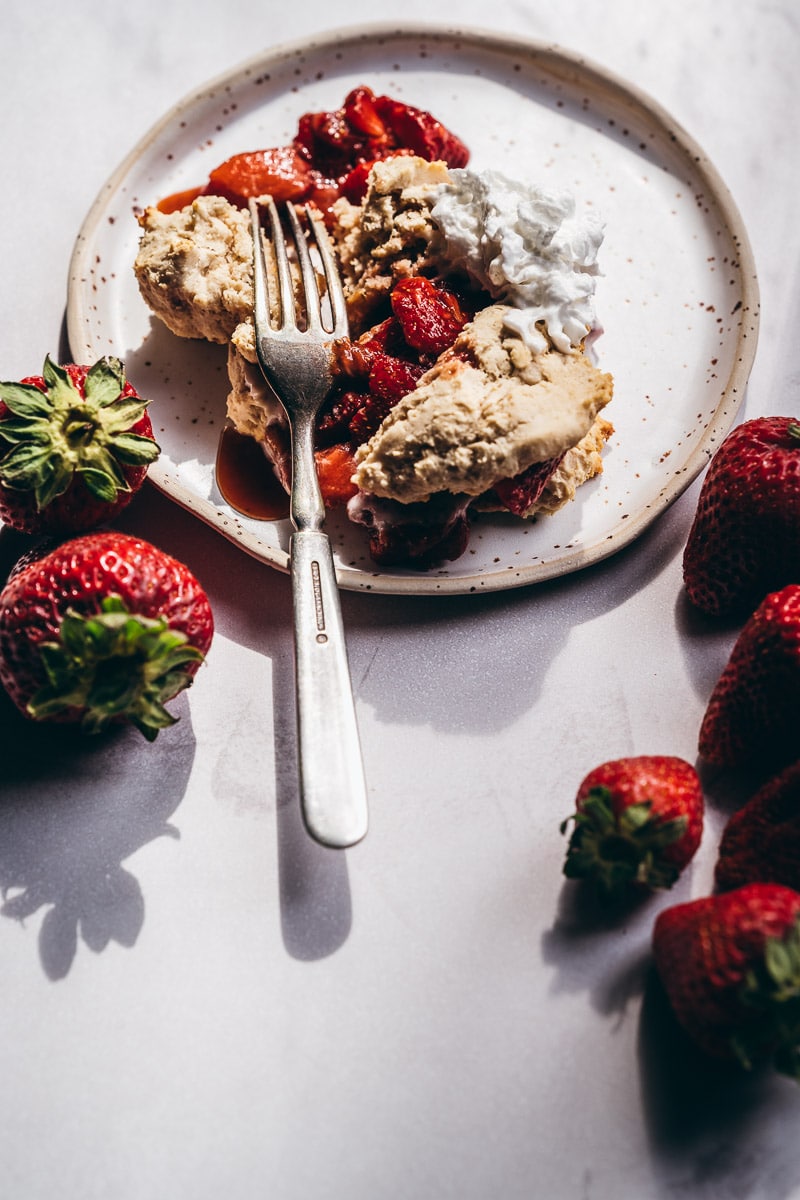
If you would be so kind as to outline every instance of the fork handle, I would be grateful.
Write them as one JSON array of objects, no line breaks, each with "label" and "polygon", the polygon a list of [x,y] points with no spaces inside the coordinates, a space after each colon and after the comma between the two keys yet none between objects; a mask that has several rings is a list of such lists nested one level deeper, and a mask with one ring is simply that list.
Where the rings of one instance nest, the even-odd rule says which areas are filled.
[{"label": "fork handle", "polygon": [[293,594],[300,790],[302,813],[309,833],[320,843],[339,848],[355,844],[366,834],[368,821],[366,790],[335,570],[329,537],[319,530],[298,530],[291,536],[290,551]]}]

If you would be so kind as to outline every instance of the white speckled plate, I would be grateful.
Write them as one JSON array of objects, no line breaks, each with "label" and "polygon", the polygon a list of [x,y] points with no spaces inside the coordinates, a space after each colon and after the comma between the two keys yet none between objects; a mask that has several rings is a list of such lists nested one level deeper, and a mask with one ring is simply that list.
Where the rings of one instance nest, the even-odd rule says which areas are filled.
[{"label": "white speckled plate", "polygon": [[160,489],[262,561],[286,571],[289,524],[241,518],[223,503],[215,485],[213,467],[227,389],[224,349],[174,338],[154,320],[140,298],[132,270],[139,233],[133,212],[167,194],[202,183],[213,167],[234,153],[289,141],[301,112],[338,106],[350,88],[361,83],[430,110],[470,145],[471,165],[572,190],[579,204],[600,211],[606,222],[596,306],[605,332],[596,345],[599,366],[615,376],[615,399],[606,411],[616,427],[602,476],[581,488],[576,502],[535,524],[489,515],[475,521],[468,551],[460,560],[427,574],[376,570],[367,553],[363,532],[335,514],[329,522],[342,587],[393,593],[456,593],[517,587],[580,569],[628,545],[677,497],[701,470],[735,419],[755,352],[758,322],[758,289],[752,255],[738,212],[716,171],[688,134],[647,97],[614,76],[556,47],[473,30],[385,26],[346,30],[266,52],[180,102],[137,145],[104,186],[77,239],[70,272],[68,331],[72,356],[80,362],[111,353],[121,356],[135,385],[153,400],[150,412],[164,453],[149,475]]}]

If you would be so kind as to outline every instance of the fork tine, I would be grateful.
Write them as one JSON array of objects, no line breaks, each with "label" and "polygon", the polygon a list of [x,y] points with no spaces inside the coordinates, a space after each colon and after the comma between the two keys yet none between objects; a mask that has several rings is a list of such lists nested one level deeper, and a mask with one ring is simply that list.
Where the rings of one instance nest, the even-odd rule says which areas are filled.
[{"label": "fork tine", "polygon": [[255,198],[251,198],[248,204],[251,220],[251,229],[254,247],[254,320],[256,329],[266,329],[269,324],[269,304],[266,262],[261,230],[258,202]]},{"label": "fork tine", "polygon": [[311,258],[305,232],[299,218],[297,208],[292,202],[287,202],[286,208],[294,240],[302,280],[308,333],[317,334],[323,332],[320,310],[320,297],[316,274]]},{"label": "fork tine", "polygon": [[270,224],[271,237],[279,286],[280,308],[279,329],[292,329],[296,327],[294,289],[290,271],[287,249],[280,219],[275,202],[271,195],[266,197],[266,203]]},{"label": "fork tine", "polygon": [[278,330],[291,330],[296,329],[294,292],[285,240],[276,204],[271,196],[267,196],[261,201],[251,198],[249,202],[253,237],[257,252],[255,256],[255,320],[266,328],[270,325],[268,273],[260,223],[259,203],[263,203],[266,208],[270,225],[270,234],[278,280],[280,314],[278,321]]},{"label": "fork tine", "polygon": [[307,205],[306,211],[310,226],[313,232],[324,270],[328,298],[331,310],[333,325],[330,331],[334,338],[345,338],[348,334],[348,321],[343,286],[328,233],[319,213]]}]

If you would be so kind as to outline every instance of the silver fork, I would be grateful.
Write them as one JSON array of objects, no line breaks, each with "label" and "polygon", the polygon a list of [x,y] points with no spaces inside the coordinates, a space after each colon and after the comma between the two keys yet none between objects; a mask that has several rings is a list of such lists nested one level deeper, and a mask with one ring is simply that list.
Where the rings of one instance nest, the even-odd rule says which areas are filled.
[{"label": "silver fork", "polygon": [[[331,344],[348,333],[347,317],[339,273],[322,219],[308,207],[305,215],[324,270],[326,288],[322,299],[305,232],[293,203],[285,205],[304,290],[305,328],[300,328],[286,242],[276,204],[271,197],[249,203],[254,245],[254,317],[257,353],[261,369],[285,408],[291,432],[292,476],[290,514],[294,529],[290,542],[290,563],[293,595],[300,796],[304,820],[310,835],[325,845],[341,848],[357,843],[367,831],[368,818],[365,782],[331,544],[323,528],[326,515],[315,468],[313,441],[315,418],[332,385]],[[267,210],[277,278],[277,296],[270,294],[260,216],[261,203]],[[270,304],[280,312],[274,327],[270,318]],[[331,328],[323,325],[323,302],[331,311],[324,314]]]}]

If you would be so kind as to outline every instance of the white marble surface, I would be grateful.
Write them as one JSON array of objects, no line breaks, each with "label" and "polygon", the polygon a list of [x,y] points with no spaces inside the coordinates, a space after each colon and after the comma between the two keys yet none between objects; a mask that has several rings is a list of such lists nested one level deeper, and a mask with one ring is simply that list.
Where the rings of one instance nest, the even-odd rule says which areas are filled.
[{"label": "white marble surface", "polygon": [[[372,826],[364,844],[338,855],[307,840],[296,813],[290,607],[287,578],[255,562],[152,491],[142,495],[123,523],[190,563],[208,587],[219,630],[205,670],[178,706],[182,721],[150,747],[135,733],[89,748],[24,728],[3,708],[0,729],[0,979],[0,1196],[14,1199],[368,1200],[654,1200],[668,1197],[779,1200],[800,1196],[800,1091],[786,1080],[742,1077],[704,1062],[674,1029],[651,973],[648,937],[660,906],[708,892],[724,806],[710,785],[706,836],[696,861],[669,898],[657,898],[610,926],[583,909],[560,875],[564,846],[558,828],[584,772],[606,757],[668,752],[693,760],[702,710],[736,633],[693,622],[681,597],[680,558],[700,481],[635,546],[594,570],[535,588],[474,599],[345,596],[343,602],[370,788]],[[59,347],[68,263],[76,231],[108,173],[165,109],[203,82],[274,43],[387,15],[415,23],[434,14],[419,0],[385,15],[363,0],[295,5],[142,0],[122,8],[98,0],[32,1],[3,9],[2,378],[31,373]],[[800,17],[794,0],[541,3],[498,2],[460,4],[446,16],[564,45],[641,85],[695,136],[727,181],[750,233],[761,281],[764,320],[743,415],[798,410],[797,108]],[[7,568],[20,542],[3,530],[0,557]]]}]

